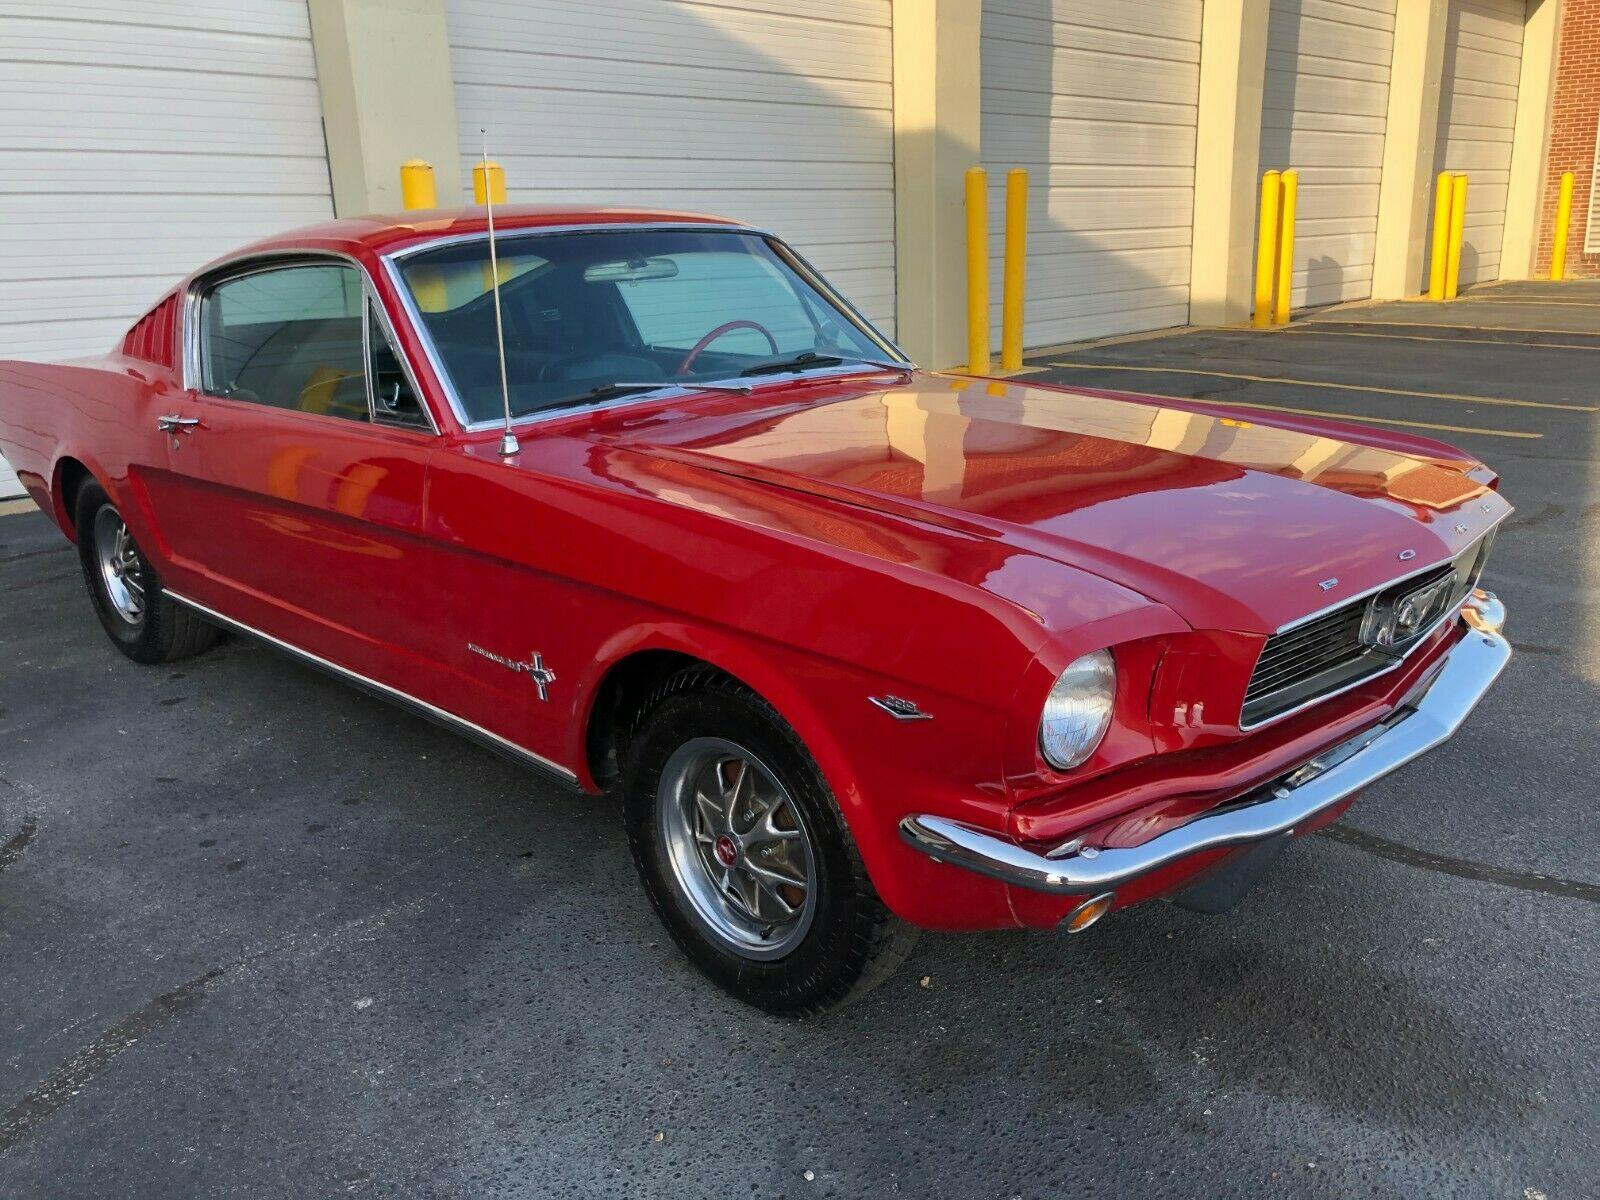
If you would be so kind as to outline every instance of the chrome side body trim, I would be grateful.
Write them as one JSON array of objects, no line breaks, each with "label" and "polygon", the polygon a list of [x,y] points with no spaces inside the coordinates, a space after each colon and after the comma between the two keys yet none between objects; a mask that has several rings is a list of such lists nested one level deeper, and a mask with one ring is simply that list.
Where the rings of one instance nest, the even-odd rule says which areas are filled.
[{"label": "chrome side body trim", "polygon": [[[617,222],[583,225],[548,226],[497,234],[497,243],[575,233],[682,231],[734,234],[762,238],[803,279],[908,371],[916,369],[905,353],[832,288],[803,258],[774,234],[755,228],[729,224],[647,222],[635,224]],[[476,432],[503,427],[503,418],[471,421],[398,265],[402,260],[423,251],[487,239],[487,230],[424,240],[383,255],[380,260],[449,407],[464,432]],[[758,381],[742,378],[688,382],[678,386],[664,380],[661,391],[635,397],[622,397],[600,402],[586,408],[566,407],[543,413],[536,412],[513,417],[512,426],[523,426],[579,412],[593,412],[662,398],[663,391],[677,386],[677,395],[742,385],[756,387],[797,377],[816,378],[863,373],[860,364],[767,376]]]},{"label": "chrome side body trim", "polygon": [[1115,888],[1156,869],[1202,851],[1254,843],[1286,833],[1445,742],[1454,735],[1510,660],[1511,646],[1491,624],[1504,616],[1500,602],[1488,593],[1469,601],[1471,627],[1446,656],[1428,690],[1380,724],[1322,753],[1273,784],[1135,847],[1081,847],[1061,857],[1048,857],[991,833],[935,815],[909,815],[899,825],[904,842],[942,863],[957,866],[1031,890],[1064,895],[1096,893]]},{"label": "chrome side body trim", "polygon": [[293,644],[229,617],[209,607],[169,589],[163,589],[166,596],[224,627],[265,643],[363,690],[408,709],[420,716],[458,732],[514,760],[555,776],[565,783],[577,787],[577,775],[567,768],[467,720],[402,691],[341,666]]}]

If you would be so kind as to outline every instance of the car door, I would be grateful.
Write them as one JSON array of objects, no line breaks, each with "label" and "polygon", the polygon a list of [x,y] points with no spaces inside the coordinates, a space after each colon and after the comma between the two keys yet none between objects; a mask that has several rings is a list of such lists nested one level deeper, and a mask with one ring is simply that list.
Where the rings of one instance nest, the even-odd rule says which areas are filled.
[{"label": "car door", "polygon": [[362,270],[347,260],[319,257],[249,267],[208,279],[197,292],[188,334],[194,341],[182,423],[174,432],[174,479],[184,495],[170,526],[171,550],[190,598],[228,617],[375,679],[412,679],[427,672],[426,654],[419,654],[429,619],[426,556],[419,541],[429,460],[438,438],[391,343]]}]

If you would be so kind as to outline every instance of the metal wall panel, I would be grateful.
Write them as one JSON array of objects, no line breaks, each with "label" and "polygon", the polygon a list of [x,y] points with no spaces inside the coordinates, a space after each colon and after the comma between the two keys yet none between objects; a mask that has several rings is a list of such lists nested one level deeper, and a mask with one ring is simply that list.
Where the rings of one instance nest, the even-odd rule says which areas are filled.
[{"label": "metal wall panel", "polygon": [[632,205],[716,213],[771,229],[792,243],[875,322],[892,335],[895,309],[892,49],[889,0],[450,0],[447,9],[465,180],[479,155],[480,129],[488,130],[491,155],[505,166],[510,199],[523,202]]},{"label": "metal wall panel", "polygon": [[993,335],[998,346],[1005,172],[1014,167],[1028,168],[1031,182],[1024,343],[1028,348],[1183,324],[1188,318],[1201,13],[1201,0],[984,0],[982,31],[982,159],[990,173],[991,281]]},{"label": "metal wall panel", "polygon": [[1370,297],[1397,0],[1271,0],[1260,153],[1261,170],[1294,168],[1299,174],[1298,210],[1291,305],[1295,308]]},{"label": "metal wall panel", "polygon": [[1498,279],[1520,72],[1525,9],[1524,0],[1452,0],[1447,27],[1435,169],[1467,173],[1469,178],[1467,214],[1463,232],[1460,277],[1461,285]]},{"label": "metal wall panel", "polygon": [[[0,76],[0,320],[0,356],[50,360],[102,352],[173,282],[195,266],[247,240],[333,214],[306,0],[115,0],[0,0],[0,41],[7,64]],[[0,465],[0,496],[16,484]]]}]

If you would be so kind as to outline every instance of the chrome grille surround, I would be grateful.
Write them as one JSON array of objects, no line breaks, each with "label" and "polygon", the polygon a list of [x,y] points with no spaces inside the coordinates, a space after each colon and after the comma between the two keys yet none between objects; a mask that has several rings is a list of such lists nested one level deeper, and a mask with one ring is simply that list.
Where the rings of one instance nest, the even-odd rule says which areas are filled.
[{"label": "chrome grille surround", "polygon": [[[1301,620],[1266,639],[1247,685],[1239,723],[1246,732],[1286,717],[1394,669],[1446,621],[1454,618],[1482,573],[1494,535],[1492,530],[1448,561],[1415,571],[1376,591]],[[1443,609],[1414,634],[1383,648],[1368,644],[1362,633],[1374,613],[1451,576],[1455,578]]]}]

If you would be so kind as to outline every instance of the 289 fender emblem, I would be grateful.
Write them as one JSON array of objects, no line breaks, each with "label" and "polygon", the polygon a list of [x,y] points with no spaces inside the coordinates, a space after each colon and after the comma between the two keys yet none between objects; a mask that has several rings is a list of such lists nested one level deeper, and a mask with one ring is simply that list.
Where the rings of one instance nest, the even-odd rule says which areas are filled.
[{"label": "289 fender emblem", "polygon": [[894,695],[870,696],[868,701],[888,713],[898,721],[919,721],[932,719],[932,714],[922,711],[916,703]]}]

